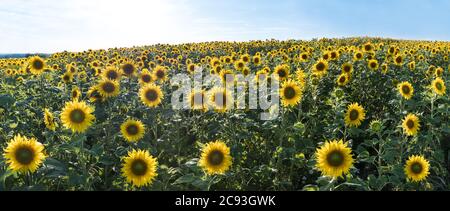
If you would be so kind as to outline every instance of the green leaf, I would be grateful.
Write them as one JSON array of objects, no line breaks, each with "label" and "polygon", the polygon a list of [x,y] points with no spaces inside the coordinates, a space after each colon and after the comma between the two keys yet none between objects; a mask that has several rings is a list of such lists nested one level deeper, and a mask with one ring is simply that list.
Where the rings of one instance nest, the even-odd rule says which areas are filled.
[{"label": "green leaf", "polygon": [[0,107],[7,108],[14,104],[15,100],[16,99],[12,96],[8,94],[2,94],[4,95],[0,95]]}]

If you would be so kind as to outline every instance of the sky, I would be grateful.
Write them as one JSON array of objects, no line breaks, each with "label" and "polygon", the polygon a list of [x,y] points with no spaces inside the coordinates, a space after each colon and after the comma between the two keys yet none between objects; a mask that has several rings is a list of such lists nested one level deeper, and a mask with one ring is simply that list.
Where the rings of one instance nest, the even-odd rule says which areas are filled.
[{"label": "sky", "polygon": [[128,47],[161,43],[178,43],[212,41],[243,41],[273,38],[283,40],[290,39],[335,38],[344,37],[369,36],[409,39],[450,40],[450,1],[446,0],[245,0],[78,0],[0,0],[0,53],[50,53],[64,51],[81,51],[89,49],[104,49],[112,47]]}]

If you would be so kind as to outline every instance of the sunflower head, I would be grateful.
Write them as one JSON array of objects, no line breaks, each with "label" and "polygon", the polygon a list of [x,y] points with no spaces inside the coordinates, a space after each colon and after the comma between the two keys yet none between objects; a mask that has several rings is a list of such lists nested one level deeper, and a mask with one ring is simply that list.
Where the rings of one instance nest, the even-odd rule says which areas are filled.
[{"label": "sunflower head", "polygon": [[378,70],[379,66],[378,60],[372,59],[370,61],[369,59],[368,65],[370,69],[375,71]]},{"label": "sunflower head", "polygon": [[157,159],[150,155],[149,151],[138,150],[134,150],[129,152],[127,156],[123,158],[123,166],[121,170],[123,175],[126,179],[126,181],[136,187],[141,187],[151,185],[157,176],[157,168],[158,164]]},{"label": "sunflower head", "polygon": [[118,96],[120,92],[120,87],[119,82],[112,80],[111,80],[104,78],[98,84],[96,88],[102,97],[102,98],[106,99]]},{"label": "sunflower head", "polygon": [[154,68],[153,73],[153,78],[157,80],[159,80],[163,82],[164,82],[168,79],[168,75],[166,67],[162,66],[158,66]]},{"label": "sunflower head", "polygon": [[134,63],[130,62],[128,62],[124,63],[121,67],[121,71],[122,73],[123,74],[128,77],[131,77],[135,75],[137,71],[136,65]]},{"label": "sunflower head", "polygon": [[425,180],[428,176],[430,174],[429,169],[430,165],[428,161],[422,156],[411,156],[406,163],[404,171],[408,179],[414,182],[419,182]]},{"label": "sunflower head", "polygon": [[217,142],[212,142],[207,144],[202,148],[201,157],[199,161],[199,166],[204,169],[207,174],[212,175],[219,174],[223,174],[228,171],[232,164],[232,158],[230,154],[230,149],[224,142],[220,141],[215,141]]},{"label": "sunflower head", "polygon": [[344,86],[348,84],[350,80],[349,75],[345,73],[341,74],[337,79],[337,84],[340,86]]},{"label": "sunflower head", "polygon": [[3,155],[6,160],[6,162],[9,166],[12,171],[17,172],[23,173],[28,172],[34,173],[46,158],[44,154],[44,146],[35,139],[33,138],[27,138],[20,135],[16,135],[8,144],[6,148]]},{"label": "sunflower head", "polygon": [[327,142],[320,148],[316,152],[316,162],[317,162],[316,166],[322,173],[322,175],[336,178],[340,177],[344,174],[348,174],[352,166],[354,161],[352,157],[351,150],[345,142],[341,141],[335,140],[333,141]]},{"label": "sunflower head", "polygon": [[102,76],[107,79],[112,80],[120,80],[121,74],[115,67],[111,66],[107,67],[103,72],[102,70]]},{"label": "sunflower head", "polygon": [[398,85],[398,90],[402,97],[408,100],[409,100],[413,97],[414,91],[414,89],[412,85],[408,82],[403,82]]},{"label": "sunflower head", "polygon": [[345,116],[345,123],[347,126],[354,127],[359,127],[362,123],[362,122],[365,118],[365,111],[363,107],[357,103],[352,103],[354,104],[349,105]]},{"label": "sunflower head", "polygon": [[62,112],[61,113],[61,120],[65,128],[70,129],[74,132],[82,133],[86,131],[92,124],[95,119],[94,115],[92,113],[94,112],[94,108],[93,108],[89,106],[84,102],[73,101],[71,102],[66,102],[66,104]]},{"label": "sunflower head", "polygon": [[434,92],[438,95],[444,96],[446,93],[446,87],[445,83],[443,79],[438,77],[438,78],[435,79],[432,83],[432,88]]},{"label": "sunflower head", "polygon": [[139,94],[140,94],[140,98],[143,103],[149,107],[154,108],[161,104],[162,100],[164,97],[160,87],[156,85],[152,84],[149,84],[141,88]]},{"label": "sunflower head", "polygon": [[315,64],[313,66],[313,72],[319,76],[322,76],[326,74],[328,69],[328,62],[325,60],[320,60]]},{"label": "sunflower head", "polygon": [[44,109],[44,123],[47,129],[52,130],[50,131],[55,131],[58,126],[58,125],[54,119],[54,117],[52,113],[51,113],[49,109]]},{"label": "sunflower head", "polygon": [[402,126],[403,129],[406,135],[411,136],[417,135],[420,128],[421,127],[419,117],[414,114],[408,114],[403,121]]},{"label": "sunflower head", "polygon": [[292,107],[298,105],[301,100],[302,96],[303,95],[301,86],[297,83],[291,80],[284,82],[281,89],[280,90],[280,95],[282,98],[282,102],[285,107]]},{"label": "sunflower head", "polygon": [[127,141],[132,142],[136,142],[140,140],[144,137],[145,131],[145,126],[141,121],[132,119],[129,119],[121,125],[120,129],[123,136]]},{"label": "sunflower head", "polygon": [[351,74],[353,71],[353,65],[350,63],[344,63],[342,66],[342,73],[349,74]]},{"label": "sunflower head", "polygon": [[45,68],[46,68],[46,64],[45,60],[44,60],[38,56],[34,56],[34,57],[29,58],[29,66],[30,70],[33,74],[38,75],[44,72]]},{"label": "sunflower head", "polygon": [[288,78],[289,78],[290,71],[290,67],[287,65],[278,65],[274,70],[277,76],[280,80],[280,81],[285,80]]}]

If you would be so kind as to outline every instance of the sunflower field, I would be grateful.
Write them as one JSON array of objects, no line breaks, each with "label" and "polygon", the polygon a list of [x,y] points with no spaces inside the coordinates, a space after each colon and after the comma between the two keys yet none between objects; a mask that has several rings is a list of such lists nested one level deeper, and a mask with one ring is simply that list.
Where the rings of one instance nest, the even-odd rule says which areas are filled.
[{"label": "sunflower field", "polygon": [[[450,42],[397,40],[376,38],[348,38],[311,40],[188,43],[177,45],[159,45],[78,52],[62,52],[53,54],[0,60],[0,191],[29,190],[62,191],[109,191],[113,190],[178,191],[198,190],[205,191],[229,190],[246,191],[371,191],[450,190],[449,164],[450,134],[448,93]],[[226,84],[235,84],[237,75],[252,76],[257,84],[279,84],[278,95],[280,103],[264,108],[250,108],[251,98],[238,104],[236,99],[247,95],[248,86],[242,91],[230,90]],[[222,82],[215,85],[200,85],[185,96],[189,109],[173,109],[173,97],[181,85],[172,81],[178,73],[194,79],[196,73],[217,76]],[[267,112],[275,117],[267,120],[261,119],[261,112]]]}]

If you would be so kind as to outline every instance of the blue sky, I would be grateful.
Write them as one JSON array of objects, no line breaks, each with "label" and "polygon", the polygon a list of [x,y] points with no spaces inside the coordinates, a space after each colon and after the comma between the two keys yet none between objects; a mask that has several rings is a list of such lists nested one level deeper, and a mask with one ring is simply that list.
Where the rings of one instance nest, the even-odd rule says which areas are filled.
[{"label": "blue sky", "polygon": [[158,43],[177,43],[222,40],[231,41],[241,41],[272,38],[281,39],[308,39],[322,37],[374,36],[409,39],[450,40],[450,1],[446,0],[226,0],[220,1],[214,0],[0,0],[0,53],[29,53],[39,52],[48,53],[66,50],[75,51],[113,47],[127,47]]}]

